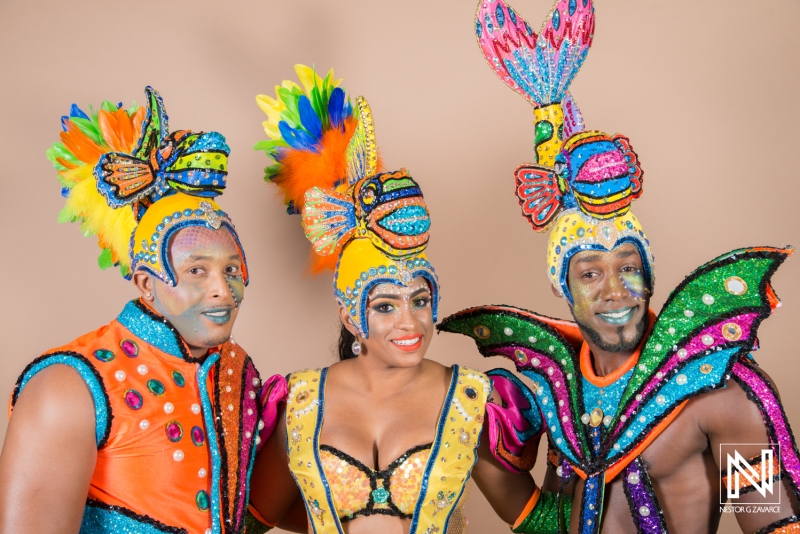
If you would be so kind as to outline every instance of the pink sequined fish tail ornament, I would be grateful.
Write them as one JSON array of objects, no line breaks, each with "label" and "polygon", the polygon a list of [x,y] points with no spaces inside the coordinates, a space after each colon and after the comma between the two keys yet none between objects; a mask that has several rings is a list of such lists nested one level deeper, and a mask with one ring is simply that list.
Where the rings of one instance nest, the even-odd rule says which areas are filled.
[{"label": "pink sequined fish tail ornament", "polygon": [[538,36],[529,24],[510,6],[501,0],[483,1],[479,3],[476,15],[475,26],[478,43],[485,58],[501,80],[533,105],[536,129],[536,163],[551,166],[564,138],[584,128],[579,110],[567,91],[587,56],[592,41],[594,29],[594,8],[592,0],[557,0],[544,22]]},{"label": "pink sequined fish tail ornament", "polygon": [[490,2],[481,2],[476,13],[476,30],[478,42],[484,56],[500,79],[534,106],[535,140],[535,164],[520,165],[515,172],[517,192],[523,212],[536,231],[544,231],[565,207],[565,197],[570,189],[556,169],[556,158],[562,147],[563,140],[584,128],[582,116],[568,89],[584,61],[592,42],[594,29],[594,7],[591,0],[558,0],[546,19],[538,35],[516,11],[501,0]]}]

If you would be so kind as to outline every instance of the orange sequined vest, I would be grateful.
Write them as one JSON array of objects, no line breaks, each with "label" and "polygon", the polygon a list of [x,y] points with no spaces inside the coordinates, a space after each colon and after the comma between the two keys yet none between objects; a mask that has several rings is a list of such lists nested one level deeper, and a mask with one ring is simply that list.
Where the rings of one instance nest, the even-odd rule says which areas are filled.
[{"label": "orange sequined vest", "polygon": [[80,534],[141,533],[231,534],[244,532],[249,477],[257,444],[259,376],[249,356],[232,341],[210,350],[204,358],[194,359],[177,331],[162,317],[137,300],[129,302],[114,322],[35,359],[18,378],[11,400],[11,409],[28,381],[40,371],[53,364],[71,365],[83,378],[94,398],[96,424],[97,458],[83,518]]}]

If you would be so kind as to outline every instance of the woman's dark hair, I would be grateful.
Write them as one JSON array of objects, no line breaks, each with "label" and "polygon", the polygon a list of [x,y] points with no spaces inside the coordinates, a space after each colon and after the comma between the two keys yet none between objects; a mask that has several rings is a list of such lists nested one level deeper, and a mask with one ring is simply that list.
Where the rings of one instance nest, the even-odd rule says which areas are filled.
[{"label": "woman's dark hair", "polygon": [[342,324],[338,346],[338,354],[340,361],[348,359],[354,358],[357,356],[352,351],[352,344],[356,341],[356,337]]}]

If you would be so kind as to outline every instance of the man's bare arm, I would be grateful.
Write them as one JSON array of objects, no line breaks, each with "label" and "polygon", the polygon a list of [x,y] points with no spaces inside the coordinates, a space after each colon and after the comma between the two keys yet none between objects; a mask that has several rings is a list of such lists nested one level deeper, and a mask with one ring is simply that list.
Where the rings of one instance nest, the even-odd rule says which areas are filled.
[{"label": "man's bare arm", "polygon": [[87,386],[75,370],[65,365],[55,365],[42,371],[31,379],[20,394],[11,417],[0,458],[0,534],[60,534],[66,532],[79,532],[88,491],[96,460],[95,415],[93,399]]},{"label": "man's bare arm", "polygon": [[[738,444],[734,447],[746,461],[761,455],[763,447],[758,444],[768,444],[769,440],[762,416],[756,404],[748,398],[745,392],[735,380],[731,379],[724,390],[719,391],[707,398],[713,403],[704,411],[707,415],[703,424],[718,466],[721,471],[727,468],[727,450],[731,445],[725,445],[726,449],[720,452],[720,444]],[[798,512],[797,504],[787,482],[783,480],[774,486],[774,493],[763,496],[756,490],[741,494],[738,499],[732,499],[730,504],[734,506],[738,523],[743,532],[753,532],[777,521],[792,516]],[[781,504],[779,508],[768,504],[776,501],[779,497]]]}]

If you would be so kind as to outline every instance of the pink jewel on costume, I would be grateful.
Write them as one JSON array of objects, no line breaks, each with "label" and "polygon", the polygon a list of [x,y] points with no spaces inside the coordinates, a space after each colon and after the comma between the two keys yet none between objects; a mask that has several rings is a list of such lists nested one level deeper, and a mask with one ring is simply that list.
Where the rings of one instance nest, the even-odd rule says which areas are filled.
[{"label": "pink jewel on costume", "polygon": [[136,391],[132,389],[129,389],[124,392],[124,400],[128,407],[134,410],[138,410],[142,407],[143,403],[143,399],[141,394]]},{"label": "pink jewel on costume", "polygon": [[202,446],[205,441],[205,436],[203,430],[198,426],[194,426],[191,430],[191,438],[194,445],[198,446]]},{"label": "pink jewel on costume", "polygon": [[139,350],[138,345],[133,340],[129,339],[125,339],[120,342],[120,347],[125,355],[131,358],[134,358],[138,356]]},{"label": "pink jewel on costume", "polygon": [[181,440],[183,436],[183,429],[179,422],[173,420],[166,424],[165,429],[166,434],[168,438],[171,442],[177,442]]}]

